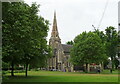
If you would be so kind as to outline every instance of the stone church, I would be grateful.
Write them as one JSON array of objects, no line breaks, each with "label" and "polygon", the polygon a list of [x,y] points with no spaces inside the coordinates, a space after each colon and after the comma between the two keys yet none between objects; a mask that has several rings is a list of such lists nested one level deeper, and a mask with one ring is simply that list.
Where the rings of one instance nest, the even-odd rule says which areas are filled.
[{"label": "stone church", "polygon": [[54,12],[54,16],[52,30],[51,36],[49,40],[49,45],[52,47],[53,51],[53,56],[52,57],[48,59],[48,70],[54,70],[68,72],[72,72],[73,70],[73,65],[69,62],[70,56],[70,50],[72,47],[72,45],[63,44],[61,43],[61,39],[60,39],[57,25],[56,12]]}]

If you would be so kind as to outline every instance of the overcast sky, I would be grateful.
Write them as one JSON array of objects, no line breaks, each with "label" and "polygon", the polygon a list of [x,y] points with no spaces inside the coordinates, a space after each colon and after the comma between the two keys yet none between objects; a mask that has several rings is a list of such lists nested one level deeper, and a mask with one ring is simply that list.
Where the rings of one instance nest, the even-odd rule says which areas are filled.
[{"label": "overcast sky", "polygon": [[103,12],[105,8],[106,2],[108,1],[107,6],[103,19],[99,28],[100,30],[104,31],[105,28],[109,26],[115,26],[113,27],[118,28],[118,1],[120,1],[120,0],[34,0],[25,0],[26,3],[31,4],[32,2],[36,2],[36,3],[41,5],[39,9],[40,9],[39,15],[43,16],[45,19],[49,20],[51,24],[50,27],[50,31],[49,29],[47,40],[50,38],[51,34],[52,26],[53,22],[54,10],[56,10],[57,22],[58,27],[59,35],[61,39],[62,43],[66,43],[68,41],[72,40],[79,34],[84,31],[92,31],[95,29],[91,26],[93,25],[97,28],[100,22],[100,20],[102,16]]}]

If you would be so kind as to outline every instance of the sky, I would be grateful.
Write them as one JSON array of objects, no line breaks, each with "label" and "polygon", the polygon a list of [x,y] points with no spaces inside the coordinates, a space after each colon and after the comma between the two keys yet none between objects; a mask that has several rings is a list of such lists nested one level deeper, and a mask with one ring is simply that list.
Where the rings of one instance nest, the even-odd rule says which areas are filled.
[{"label": "sky", "polygon": [[[23,0],[30,5],[33,2],[37,2],[35,3],[40,4],[40,6],[38,15],[42,16],[46,19],[49,20],[50,23],[48,35],[47,39],[48,41],[51,35],[53,20],[54,15],[54,11],[56,11],[57,23],[59,34],[60,37],[63,44],[64,44],[68,41],[72,40],[78,35],[84,31],[93,31],[95,26],[95,28],[97,28],[102,31],[103,31],[107,28],[106,27],[112,26],[116,28],[117,31],[118,29],[118,3],[120,0],[33,0]],[[101,22],[101,20],[102,16],[103,18]],[[93,24],[94,26],[93,28],[92,26]],[[105,13],[104,11],[105,9]],[[104,12],[104,16],[103,14]]]}]

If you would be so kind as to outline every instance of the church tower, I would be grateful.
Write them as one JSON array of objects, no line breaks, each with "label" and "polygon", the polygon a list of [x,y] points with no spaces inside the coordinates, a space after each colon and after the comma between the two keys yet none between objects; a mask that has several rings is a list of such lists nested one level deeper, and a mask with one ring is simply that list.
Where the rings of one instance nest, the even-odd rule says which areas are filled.
[{"label": "church tower", "polygon": [[55,49],[56,46],[55,43],[61,43],[61,39],[60,39],[57,26],[56,13],[55,11],[54,14],[53,25],[52,30],[51,37],[49,41],[49,43],[52,47],[53,45]]},{"label": "church tower", "polygon": [[54,14],[53,23],[51,36],[49,40],[49,44],[52,48],[53,54],[53,56],[48,59],[48,70],[53,71],[73,71],[73,65],[69,62],[70,54],[70,49],[73,47],[71,45],[61,44],[61,39],[60,39],[57,25],[56,12],[54,12]]},{"label": "church tower", "polygon": [[60,39],[58,30],[57,25],[56,12],[54,12],[54,16],[52,30],[51,36],[49,40],[49,45],[52,47],[53,51],[53,56],[49,59],[48,64],[48,68],[49,70],[53,70],[53,69],[61,71],[62,69],[62,63],[63,51],[61,43],[61,39]]}]

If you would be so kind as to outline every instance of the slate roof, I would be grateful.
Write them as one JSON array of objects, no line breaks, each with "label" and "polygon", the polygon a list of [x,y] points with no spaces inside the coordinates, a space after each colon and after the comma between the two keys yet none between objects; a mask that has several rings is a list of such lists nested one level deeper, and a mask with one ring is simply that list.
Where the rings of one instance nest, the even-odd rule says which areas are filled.
[{"label": "slate roof", "polygon": [[72,48],[72,45],[62,44],[63,49],[65,53],[70,53],[70,49]]}]

